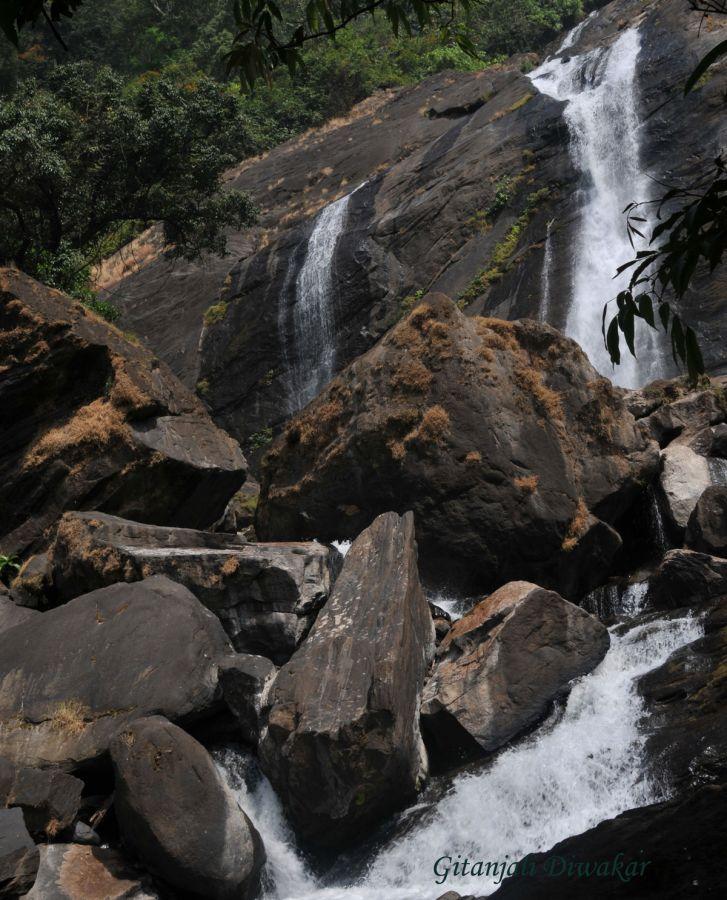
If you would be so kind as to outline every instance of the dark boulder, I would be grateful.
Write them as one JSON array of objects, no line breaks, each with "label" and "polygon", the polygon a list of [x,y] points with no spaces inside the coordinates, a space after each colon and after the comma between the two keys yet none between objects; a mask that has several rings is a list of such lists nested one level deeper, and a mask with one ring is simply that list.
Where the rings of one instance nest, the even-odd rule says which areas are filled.
[{"label": "dark boulder", "polygon": [[700,606],[727,593],[727,560],[722,558],[689,550],[670,550],[663,558],[654,574],[650,577],[646,601],[646,608],[658,610],[678,609],[689,606]]},{"label": "dark boulder", "polygon": [[40,851],[40,865],[34,887],[27,895],[27,900],[160,900],[160,896],[154,888],[148,875],[131,863],[117,849],[85,846],[74,843],[41,846]]},{"label": "dark boulder", "polygon": [[[628,811],[581,834],[564,840],[547,851],[526,857],[520,867],[528,873],[507,879],[491,897],[501,900],[572,900],[612,900],[617,897],[632,900],[679,900],[723,897],[727,883],[727,857],[724,852],[727,835],[727,818],[724,814],[727,798],[727,787],[704,785],[689,796]],[[590,876],[586,875],[586,864],[590,866]],[[596,867],[601,863],[601,875]]]},{"label": "dark boulder", "polygon": [[56,769],[37,769],[26,767],[17,767],[7,760],[0,757],[0,805],[7,808],[18,807],[22,809],[27,828],[37,839],[52,838],[72,824],[78,812],[84,785],[80,779]]},{"label": "dark boulder", "polygon": [[217,615],[237,650],[264,655],[279,663],[286,661],[309,630],[316,615],[327,598],[340,567],[340,556],[336,550],[315,542],[280,544],[249,543],[237,536],[184,529],[151,526],[95,513],[66,513],[61,520],[51,554],[55,599],[62,602],[83,592],[119,581],[135,581],[155,574],[164,575],[190,589],[200,601]]},{"label": "dark boulder", "polygon": [[194,719],[214,712],[222,702],[217,682],[217,660],[232,651],[219,621],[185,588],[157,575],[136,584],[119,584],[92,592],[25,622],[0,636],[0,753],[19,766],[47,766],[55,764],[68,769],[97,758],[106,752],[111,738],[126,721],[159,712],[174,720]]},{"label": "dark boulder", "polygon": [[26,827],[22,810],[18,808],[0,810],[0,897],[17,897],[23,895],[33,884],[39,864],[39,852]]},{"label": "dark boulder", "polygon": [[552,592],[526,582],[512,582],[498,590],[455,623],[438,648],[436,665],[424,689],[421,711],[424,734],[433,756],[442,765],[456,765],[476,748],[486,752],[493,752],[540,721],[556,698],[563,696],[572,680],[591,671],[602,659],[610,645],[608,631],[596,618]]},{"label": "dark boulder", "polygon": [[427,760],[418,725],[419,700],[433,646],[433,623],[419,582],[413,515],[382,514],[353,542],[331,596],[306,641],[279,672],[271,696],[269,723],[258,748],[262,766],[282,799],[298,833],[306,840],[319,845],[341,845],[361,834],[364,829],[413,798],[426,772]]},{"label": "dark boulder", "polygon": [[212,759],[202,745],[163,717],[156,716],[137,720],[122,729],[110,747],[116,778],[115,809],[123,838],[156,875],[186,895],[223,900],[250,900],[257,896],[265,854],[260,837],[220,775]]},{"label": "dark boulder", "polygon": [[13,269],[0,269],[0,353],[4,364],[0,380],[0,506],[3,510],[0,537],[2,552],[20,553],[43,546],[63,510],[71,508],[95,508],[148,522],[206,528],[220,517],[229,499],[244,481],[247,466],[238,444],[214,425],[198,400],[152,354],[126,339],[121,332],[70,298],[35,281]]},{"label": "dark boulder", "polygon": [[263,711],[266,707],[268,697],[277,672],[275,665],[268,658],[247,654],[237,654],[219,661],[219,676],[222,692],[225,702],[237,721],[244,740],[254,745],[259,741]]},{"label": "dark boulder", "polygon": [[384,509],[414,510],[423,574],[470,592],[492,589],[511,579],[526,578],[575,598],[605,580],[620,542],[613,529],[602,524],[618,521],[658,470],[658,447],[643,436],[621,398],[608,381],[599,377],[577,345],[544,324],[466,317],[444,295],[430,295],[371,350],[343,371],[290,425],[265,457],[256,527],[262,538],[281,540],[305,536],[328,540],[352,537]]},{"label": "dark boulder", "polygon": [[689,519],[685,539],[686,545],[693,550],[721,557],[727,557],[727,485],[708,487],[700,497]]}]

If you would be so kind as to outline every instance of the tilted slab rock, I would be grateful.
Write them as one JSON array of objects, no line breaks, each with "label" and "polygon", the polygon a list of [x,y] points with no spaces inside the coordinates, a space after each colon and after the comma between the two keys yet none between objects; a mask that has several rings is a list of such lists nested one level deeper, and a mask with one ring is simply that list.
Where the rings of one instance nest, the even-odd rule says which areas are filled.
[{"label": "tilted slab rock", "polygon": [[565,692],[570,681],[591,671],[607,652],[610,642],[607,629],[594,617],[552,592],[526,582],[512,582],[497,591],[454,624],[437,651],[438,663],[425,687],[422,704],[422,718],[425,736],[442,765],[456,764],[478,747],[489,753],[496,750],[538,722],[546,713],[552,701]]},{"label": "tilted slab rock", "polygon": [[59,832],[69,827],[77,816],[84,784],[80,779],[56,769],[37,769],[26,767],[17,767],[7,760],[0,757],[0,806],[22,808],[28,830],[39,839],[53,838]]},{"label": "tilted slab rock", "polygon": [[284,544],[251,544],[234,535],[149,526],[94,512],[64,514],[50,555],[56,599],[62,602],[83,592],[119,581],[133,581],[159,573],[189,588],[200,601],[218,616],[237,650],[266,656],[279,664],[287,660],[309,630],[340,569],[340,553],[315,541]]},{"label": "tilted slab rock", "polygon": [[419,732],[418,704],[434,640],[432,619],[419,582],[412,514],[387,513],[378,517],[353,543],[331,596],[306,641],[279,673],[271,694],[272,710],[258,750],[263,768],[280,795],[300,836],[320,845],[344,844],[367,826],[411,800],[426,769],[426,756]]},{"label": "tilted slab rock", "polygon": [[[604,580],[619,542],[616,533],[599,525],[618,522],[658,469],[658,447],[645,437],[612,385],[597,374],[577,345],[545,324],[465,317],[445,295],[430,295],[371,350],[349,366],[290,425],[265,457],[256,528],[263,539],[315,536],[325,540],[351,538],[383,510],[414,510],[423,573],[469,592],[489,590],[510,579],[526,577],[575,599]],[[588,553],[574,553],[580,545],[588,546]]]},{"label": "tilted slab rock", "polygon": [[151,879],[136,866],[131,863],[116,849],[92,847],[72,843],[40,846],[40,863],[35,884],[25,900],[159,900],[159,895],[151,884]]},{"label": "tilted slab rock", "polygon": [[201,404],[152,354],[127,340],[121,332],[70,298],[12,269],[0,269],[0,356],[3,360],[0,391],[0,545],[4,552],[21,552],[41,547],[62,511],[71,508],[97,508],[144,521],[195,527],[210,526],[223,512],[227,502],[244,480],[247,466],[237,443],[214,425]]},{"label": "tilted slab rock", "polygon": [[138,720],[123,729],[112,743],[111,752],[116,777],[115,810],[124,840],[133,847],[152,872],[184,893],[215,900],[250,900],[258,896],[261,869],[265,861],[265,852],[258,833],[238,804],[230,788],[226,785],[205,748],[189,735],[162,717],[155,716]]},{"label": "tilted slab rock", "polygon": [[685,537],[685,542],[689,548],[701,552],[723,557],[727,557],[727,485],[721,485],[708,487],[700,497],[689,519]]},{"label": "tilted slab rock", "polygon": [[18,765],[45,767],[53,763],[69,769],[105,754],[112,737],[125,722],[151,713],[162,713],[174,721],[207,715],[221,704],[217,680],[217,660],[232,650],[218,619],[185,588],[158,575],[135,584],[117,584],[87,594],[32,619],[0,635],[0,754]]}]

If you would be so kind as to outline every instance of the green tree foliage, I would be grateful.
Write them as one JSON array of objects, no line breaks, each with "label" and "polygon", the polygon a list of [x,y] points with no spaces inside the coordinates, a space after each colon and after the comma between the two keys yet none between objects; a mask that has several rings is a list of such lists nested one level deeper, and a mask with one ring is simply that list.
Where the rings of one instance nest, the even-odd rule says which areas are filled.
[{"label": "green tree foliage", "polygon": [[55,67],[42,85],[31,79],[25,81],[11,99],[0,103],[0,261],[17,263],[21,268],[61,288],[80,293],[89,264],[106,255],[127,234],[154,221],[162,222],[172,253],[191,258],[205,252],[224,253],[226,226],[242,227],[254,219],[254,209],[249,197],[236,191],[220,191],[222,172],[246,153],[244,130],[235,98],[204,76],[181,84],[168,77],[152,76],[129,86],[109,69],[83,63]]}]

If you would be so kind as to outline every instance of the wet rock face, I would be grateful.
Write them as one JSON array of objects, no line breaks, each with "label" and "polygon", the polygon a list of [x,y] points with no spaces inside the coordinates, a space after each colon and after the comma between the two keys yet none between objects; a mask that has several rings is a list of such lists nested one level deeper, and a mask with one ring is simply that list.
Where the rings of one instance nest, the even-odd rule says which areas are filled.
[{"label": "wet rock face", "polygon": [[163,575],[190,589],[196,597],[219,617],[236,650],[265,655],[278,664],[287,660],[308,632],[318,611],[328,596],[341,564],[339,552],[316,542],[281,544],[252,544],[235,535],[219,534],[184,529],[149,526],[99,513],[66,513],[60,522],[50,557],[55,602],[63,602],[84,592],[121,581],[133,582],[153,575]]},{"label": "wet rock face", "polygon": [[0,506],[3,510],[0,538],[3,553],[18,553],[43,546],[64,508],[98,508],[145,521],[196,527],[207,527],[223,513],[226,503],[245,478],[246,464],[238,445],[214,425],[197,399],[151,354],[126,340],[120,332],[65,296],[11,269],[0,269],[0,349],[4,363],[0,386]]},{"label": "wet rock face", "polygon": [[444,295],[430,295],[373,349],[353,363],[290,425],[265,458],[256,527],[264,539],[287,539],[314,536],[327,540],[352,537],[383,510],[414,510],[423,574],[474,594],[516,578],[528,578],[574,599],[603,580],[620,540],[605,523],[617,521],[657,471],[657,446],[645,438],[610,383],[598,377],[577,345],[548,327],[528,321],[514,323],[464,316]]},{"label": "wet rock face", "polygon": [[265,852],[260,837],[222,778],[205,748],[185,732],[160,716],[139,719],[122,729],[110,747],[116,779],[115,809],[123,837],[152,871],[170,885],[188,895],[224,900],[251,900],[258,896],[261,869],[265,861]]},{"label": "wet rock face", "polygon": [[380,516],[353,543],[331,596],[306,641],[279,673],[270,696],[272,709],[259,749],[262,766],[284,803],[298,834],[305,840],[318,845],[338,846],[357,838],[363,830],[412,799],[426,771],[426,756],[418,728],[418,707],[426,670],[433,650],[434,630],[428,607],[419,583],[413,516],[389,513]]},{"label": "wet rock face", "polygon": [[466,758],[476,745],[481,751],[493,752],[537,723],[546,713],[554,700],[565,693],[571,680],[592,670],[607,652],[610,643],[607,630],[596,618],[551,592],[526,582],[513,582],[502,587],[454,624],[439,646],[434,670],[425,687],[421,712],[425,736],[442,765],[454,765]]},{"label": "wet rock face", "polygon": [[217,661],[232,650],[218,619],[185,588],[159,575],[134,584],[118,584],[86,594],[0,634],[0,754],[19,766],[47,766],[53,764],[72,769],[103,756],[113,736],[126,721],[159,711],[171,719],[187,721],[211,714],[222,702],[217,683]]}]

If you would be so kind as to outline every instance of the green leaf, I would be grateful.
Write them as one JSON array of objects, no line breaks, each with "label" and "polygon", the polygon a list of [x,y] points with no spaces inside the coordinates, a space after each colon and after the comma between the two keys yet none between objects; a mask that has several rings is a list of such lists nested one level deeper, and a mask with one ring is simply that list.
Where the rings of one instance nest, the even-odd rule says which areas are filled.
[{"label": "green leaf", "polygon": [[704,362],[700,347],[695,333],[691,327],[686,327],[685,334],[686,362],[690,379],[693,383],[697,381],[699,375],[703,374],[705,370]]},{"label": "green leaf", "polygon": [[685,97],[691,91],[700,79],[713,64],[723,56],[727,54],[727,40],[719,43],[702,58],[688,79],[685,85],[684,92]]},{"label": "green leaf", "polygon": [[645,320],[652,328],[655,328],[655,322],[652,299],[650,295],[643,293],[635,298],[639,316]]},{"label": "green leaf", "polygon": [[606,339],[606,346],[612,363],[619,364],[621,358],[619,344],[619,337],[618,318],[616,315],[612,320],[609,326]]}]

